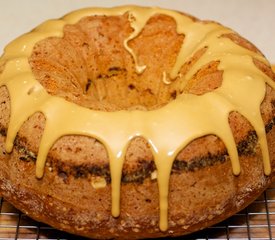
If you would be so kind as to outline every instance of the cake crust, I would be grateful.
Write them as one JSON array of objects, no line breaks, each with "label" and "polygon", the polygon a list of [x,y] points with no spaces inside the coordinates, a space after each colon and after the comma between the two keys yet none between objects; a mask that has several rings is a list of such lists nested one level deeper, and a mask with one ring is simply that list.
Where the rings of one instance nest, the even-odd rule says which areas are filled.
[{"label": "cake crust", "polygon": [[[158,225],[159,218],[158,205],[158,193],[156,180],[146,179],[141,183],[137,182],[123,183],[121,190],[122,206],[120,218],[114,218],[110,215],[111,205],[110,184],[98,189],[91,187],[91,182],[85,178],[76,178],[69,175],[65,182],[63,176],[47,169],[42,181],[35,178],[35,166],[32,161],[28,162],[20,160],[21,153],[16,150],[10,155],[0,154],[5,163],[2,168],[0,186],[2,195],[15,206],[36,220],[45,222],[59,229],[72,233],[94,238],[106,239],[110,238],[130,238],[142,238],[168,236],[178,236],[199,230],[223,220],[244,208],[258,197],[274,178],[274,173],[268,177],[264,176],[260,151],[256,148],[254,153],[240,157],[243,171],[239,178],[232,175],[230,160],[194,171],[176,173],[171,175],[169,201],[170,205],[169,232],[160,232]],[[274,126],[268,134],[268,140],[275,138]],[[272,156],[274,155],[274,142],[270,147]],[[4,146],[4,137],[1,135],[1,146]],[[273,156],[272,163],[273,170],[275,160]],[[77,203],[81,197],[81,206]],[[81,187],[81,194],[78,193]],[[184,204],[181,199],[185,199]],[[97,196],[92,198],[89,196]]]}]

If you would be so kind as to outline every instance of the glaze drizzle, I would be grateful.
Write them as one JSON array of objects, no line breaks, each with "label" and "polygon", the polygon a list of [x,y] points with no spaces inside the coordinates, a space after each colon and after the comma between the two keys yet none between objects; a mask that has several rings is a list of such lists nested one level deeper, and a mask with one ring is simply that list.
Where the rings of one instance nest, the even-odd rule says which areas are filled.
[{"label": "glaze drizzle", "polygon": [[[165,232],[168,228],[168,206],[169,178],[173,162],[178,152],[194,139],[210,134],[216,135],[224,142],[231,160],[233,173],[237,176],[241,171],[237,149],[228,121],[229,112],[237,111],[247,118],[256,131],[262,152],[264,171],[267,176],[271,171],[264,123],[261,116],[260,107],[265,95],[267,84],[275,89],[275,83],[254,65],[253,58],[269,65],[264,57],[258,53],[253,52],[238,45],[229,39],[220,36],[233,31],[216,23],[209,23],[195,22],[190,18],[177,12],[158,8],[146,8],[134,6],[111,8],[93,8],[80,10],[69,14],[58,20],[50,20],[42,24],[32,31],[20,37],[8,45],[0,61],[5,63],[5,67],[0,77],[0,86],[5,85],[8,89],[11,101],[11,113],[6,142],[7,153],[12,151],[15,137],[23,123],[35,112],[42,112],[46,119],[46,124],[40,145],[36,165],[36,178],[43,178],[44,168],[48,152],[59,137],[73,134],[94,137],[104,144],[109,155],[110,163],[112,194],[112,215],[117,218],[120,213],[120,189],[122,170],[125,153],[130,140],[137,136],[141,136],[148,140],[152,150],[157,170],[157,178],[159,189],[160,219],[160,229]],[[74,24],[84,17],[92,15],[103,15],[107,16],[122,15],[127,13],[133,31],[124,41],[124,47],[131,55],[135,64],[137,73],[141,74],[147,68],[138,64],[138,57],[128,45],[128,42],[138,36],[149,19],[156,14],[164,14],[173,18],[177,25],[177,32],[185,36],[184,42],[177,57],[175,65],[169,73],[163,72],[167,84],[177,77],[181,67],[194,53],[203,47],[207,47],[206,51],[184,77],[187,82],[203,66],[212,61],[220,61],[218,69],[223,71],[223,81],[221,87],[213,91],[200,96],[184,93],[160,109],[149,111],[134,110],[130,111],[105,112],[88,109],[67,101],[61,98],[49,95],[46,91],[34,77],[28,61],[34,46],[37,42],[48,37],[62,37],[64,24]]]}]

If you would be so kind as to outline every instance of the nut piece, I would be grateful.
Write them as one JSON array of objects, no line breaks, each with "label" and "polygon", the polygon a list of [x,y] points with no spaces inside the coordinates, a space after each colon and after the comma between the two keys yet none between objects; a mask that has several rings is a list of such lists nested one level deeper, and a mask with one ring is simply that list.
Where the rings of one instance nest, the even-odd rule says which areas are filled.
[{"label": "nut piece", "polygon": [[92,185],[94,189],[98,189],[106,187],[107,183],[104,177],[94,176],[96,177],[92,177],[91,180],[91,185]]},{"label": "nut piece", "polygon": [[156,170],[152,172],[151,175],[151,180],[153,180],[157,179],[157,170]]}]

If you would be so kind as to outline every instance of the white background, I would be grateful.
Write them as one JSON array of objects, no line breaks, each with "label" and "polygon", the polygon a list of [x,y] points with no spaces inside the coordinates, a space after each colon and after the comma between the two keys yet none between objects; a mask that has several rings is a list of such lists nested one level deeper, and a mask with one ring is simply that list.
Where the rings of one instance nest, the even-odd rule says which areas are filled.
[{"label": "white background", "polygon": [[0,0],[0,54],[2,54],[3,49],[6,44],[18,36],[30,30],[45,20],[53,18],[58,18],[73,10],[85,7],[99,6],[108,7],[126,4],[131,4],[148,6],[158,6],[182,11],[190,14],[202,19],[214,20],[232,28],[255,44],[274,65],[275,63],[275,0]]}]

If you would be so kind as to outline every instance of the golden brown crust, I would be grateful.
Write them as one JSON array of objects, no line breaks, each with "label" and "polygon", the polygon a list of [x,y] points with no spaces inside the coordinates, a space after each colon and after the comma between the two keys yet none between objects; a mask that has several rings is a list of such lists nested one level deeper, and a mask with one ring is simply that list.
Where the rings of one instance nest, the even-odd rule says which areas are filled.
[{"label": "golden brown crust", "polygon": [[[169,203],[169,231],[161,232],[158,227],[159,215],[159,202],[157,182],[151,175],[154,171],[153,158],[149,145],[143,138],[137,137],[129,145],[123,170],[123,176],[136,176],[140,169],[149,169],[149,173],[141,172],[146,175],[141,182],[138,177],[131,181],[123,181],[121,192],[121,214],[119,218],[111,217],[111,191],[108,177],[109,165],[108,155],[103,145],[95,139],[81,136],[65,136],[58,140],[49,153],[44,177],[39,181],[35,176],[35,160],[45,124],[44,116],[40,113],[36,113],[26,121],[19,131],[12,154],[7,154],[3,148],[10,115],[10,100],[6,87],[0,87],[0,159],[1,163],[0,176],[0,191],[2,195],[20,209],[39,221],[43,221],[57,228],[94,238],[108,238],[112,237],[127,238],[140,238],[166,236],[176,236],[198,230],[222,220],[243,208],[256,198],[271,182],[274,176],[275,162],[275,91],[268,87],[265,99],[261,106],[261,112],[268,131],[268,141],[273,172],[269,177],[264,176],[261,152],[254,138],[252,145],[245,143],[253,131],[248,121],[237,112],[232,112],[228,118],[236,142],[244,153],[240,156],[242,173],[236,178],[232,173],[231,164],[222,141],[214,135],[206,136],[195,140],[179,153],[176,159],[179,166],[184,163],[190,164],[210,155],[210,163],[190,169],[182,168],[174,169],[170,182]],[[170,17],[159,15],[150,19],[143,32],[129,44],[139,56],[140,63],[149,66],[146,72],[141,77],[135,73],[133,61],[123,46],[122,41],[132,31],[126,17],[88,17],[73,25],[67,25],[64,30],[64,39],[50,38],[37,44],[29,61],[36,77],[50,94],[64,97],[68,100],[89,108],[107,111],[136,108],[155,109],[172,100],[183,91],[199,95],[219,87],[222,82],[222,72],[218,70],[218,62],[211,62],[197,72],[192,80],[183,89],[179,78],[167,87],[162,81],[162,72],[171,69],[184,37],[176,33],[174,21]],[[235,34],[225,36],[244,47],[256,51],[253,45]],[[185,74],[193,63],[204,53],[205,49],[201,49],[181,68],[181,74]],[[255,64],[275,81],[275,76],[269,67],[254,59]],[[82,175],[80,166],[85,169],[97,165],[101,171],[94,170]],[[80,171],[79,175],[72,174],[72,169],[79,167]],[[215,156],[223,156],[214,164]],[[102,183],[97,177],[103,177],[107,181]],[[62,52],[66,48],[67,56]]]},{"label": "golden brown crust", "polygon": [[[158,198],[157,181],[149,179],[145,180],[143,184],[137,183],[122,184],[121,203],[122,208],[120,217],[116,219],[110,216],[111,200],[110,185],[99,189],[91,188],[91,182],[81,178],[77,179],[71,176],[66,181],[47,168],[43,181],[35,178],[33,163],[17,160],[21,154],[14,150],[10,156],[1,152],[2,168],[0,174],[0,186],[3,196],[20,209],[35,219],[46,222],[57,228],[71,232],[97,238],[107,238],[111,235],[126,238],[130,236],[134,238],[164,236],[168,234],[172,236],[184,234],[200,229],[220,221],[245,207],[258,196],[271,181],[274,171],[270,177],[264,177],[260,150],[257,146],[255,153],[250,156],[241,157],[242,174],[237,177],[232,174],[231,162],[227,159],[224,163],[189,172],[183,172],[171,175],[169,202],[169,232],[160,232],[158,226]],[[273,170],[275,165],[274,142],[275,130],[274,126],[268,135],[269,145],[271,151]],[[1,136],[1,149],[5,138]],[[81,205],[78,204],[81,197]]]}]

